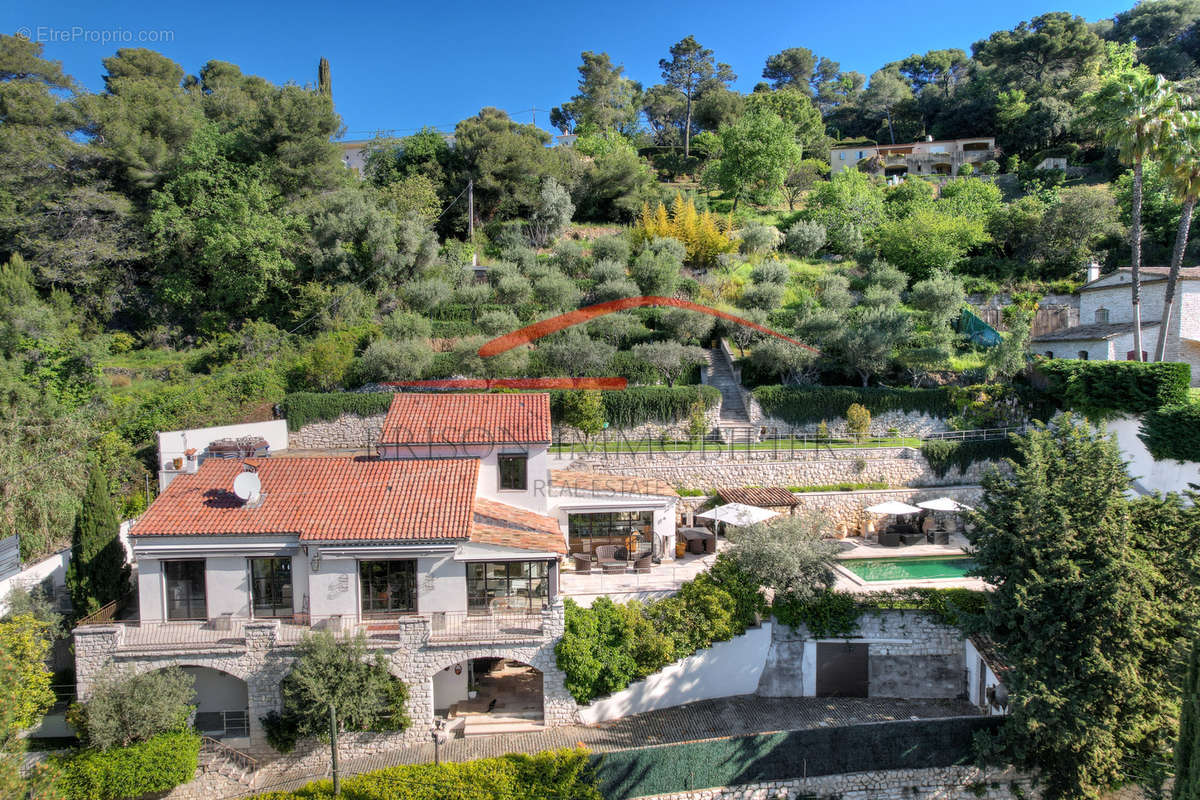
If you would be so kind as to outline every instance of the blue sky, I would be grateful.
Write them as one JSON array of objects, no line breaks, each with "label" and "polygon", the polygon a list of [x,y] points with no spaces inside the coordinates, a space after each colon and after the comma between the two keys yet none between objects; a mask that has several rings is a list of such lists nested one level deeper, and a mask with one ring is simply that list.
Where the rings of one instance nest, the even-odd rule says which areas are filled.
[{"label": "blue sky", "polygon": [[[581,50],[607,51],[634,78],[648,85],[661,81],[657,63],[671,44],[690,33],[738,73],[737,89],[748,91],[759,80],[765,56],[791,46],[803,46],[866,74],[888,61],[933,48],[960,47],[1049,10],[1067,10],[1095,21],[1131,6],[1133,1],[1081,0],[1050,6],[1043,0],[1019,0],[984,4],[947,0],[907,3],[860,0],[856,2],[700,2],[659,4],[613,0],[598,3],[544,2],[413,2],[343,5],[298,0],[284,4],[214,1],[194,5],[137,1],[120,3],[8,0],[0,10],[0,30],[10,34],[22,28],[45,42],[45,56],[63,61],[65,69],[90,90],[102,87],[100,60],[122,46],[146,46],[160,51],[194,74],[208,59],[226,60],[275,82],[315,82],[318,58],[330,59],[335,103],[347,127],[347,138],[366,138],[382,128],[403,134],[427,124],[444,129],[486,105],[502,108],[524,121],[547,126],[549,109],[573,95]],[[145,44],[113,41],[116,36],[159,39]]]}]

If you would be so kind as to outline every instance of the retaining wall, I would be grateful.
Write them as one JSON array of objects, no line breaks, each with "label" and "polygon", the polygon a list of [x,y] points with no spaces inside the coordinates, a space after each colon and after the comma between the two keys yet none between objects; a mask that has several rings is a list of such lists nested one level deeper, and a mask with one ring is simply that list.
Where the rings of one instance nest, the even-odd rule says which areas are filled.
[{"label": "retaining wall", "polygon": [[768,622],[729,641],[716,643],[711,647],[678,661],[621,691],[579,709],[579,717],[584,723],[591,724],[620,718],[632,714],[709,699],[754,693],[758,686],[772,638],[772,624]]},{"label": "retaining wall", "polygon": [[909,447],[853,449],[792,450],[782,444],[777,450],[758,450],[735,446],[707,449],[703,452],[659,453],[577,453],[572,468],[592,471],[657,478],[671,485],[708,490],[724,487],[751,486],[798,486],[849,483],[883,482],[891,486],[904,487],[974,485],[996,464],[989,461],[972,463],[964,472],[954,467],[943,476],[936,475],[920,451]]}]

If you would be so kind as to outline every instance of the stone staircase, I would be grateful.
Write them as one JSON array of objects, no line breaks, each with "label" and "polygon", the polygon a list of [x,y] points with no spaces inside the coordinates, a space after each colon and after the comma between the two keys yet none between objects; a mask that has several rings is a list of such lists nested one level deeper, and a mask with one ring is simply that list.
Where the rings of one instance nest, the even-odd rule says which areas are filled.
[{"label": "stone staircase", "polygon": [[705,369],[705,383],[719,390],[722,396],[721,412],[718,424],[718,432],[723,443],[754,443],[758,441],[758,431],[751,423],[743,399],[740,379],[731,369],[719,346],[709,350],[707,354],[708,365]]},{"label": "stone staircase", "polygon": [[255,781],[258,764],[253,758],[205,735],[201,740],[198,764],[201,773],[218,775],[247,787],[252,787]]}]

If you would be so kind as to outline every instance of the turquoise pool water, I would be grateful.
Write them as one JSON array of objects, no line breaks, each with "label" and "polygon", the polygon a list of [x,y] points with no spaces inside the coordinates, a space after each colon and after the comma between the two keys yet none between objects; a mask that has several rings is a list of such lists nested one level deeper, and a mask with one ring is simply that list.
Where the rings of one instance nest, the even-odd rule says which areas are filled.
[{"label": "turquoise pool water", "polygon": [[931,556],[929,557],[910,557],[847,559],[839,563],[860,578],[868,582],[965,578],[974,564],[967,556]]}]

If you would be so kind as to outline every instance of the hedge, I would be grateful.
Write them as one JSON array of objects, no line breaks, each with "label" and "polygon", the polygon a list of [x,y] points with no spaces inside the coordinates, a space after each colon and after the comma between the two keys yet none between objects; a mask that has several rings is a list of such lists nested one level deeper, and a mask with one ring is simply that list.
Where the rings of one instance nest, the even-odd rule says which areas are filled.
[{"label": "hedge", "polygon": [[343,414],[350,413],[366,416],[386,413],[394,396],[391,392],[369,393],[337,392],[327,393],[297,392],[286,395],[281,404],[282,411],[287,420],[289,430],[296,431],[313,422],[335,420]]},{"label": "hedge", "polygon": [[1200,403],[1168,405],[1145,413],[1142,417],[1139,437],[1156,460],[1173,460],[1183,462],[1200,462]]},{"label": "hedge", "polygon": [[[656,386],[630,387],[623,391],[606,391],[601,393],[605,408],[605,418],[611,428],[629,428],[651,422],[671,424],[688,418],[693,403],[698,399],[702,400],[706,408],[715,407],[720,401],[721,396],[718,389],[708,386],[689,385],[672,387]],[[563,399],[569,390],[555,390],[550,392],[551,416],[555,423],[561,422],[563,411]]]},{"label": "hedge", "polygon": [[908,610],[930,614],[940,622],[953,627],[966,628],[975,617],[983,612],[986,601],[985,592],[963,588],[940,589],[920,587],[912,587],[886,591],[863,593],[829,591],[801,599],[793,595],[777,596],[771,610],[781,624],[793,627],[805,626],[813,636],[819,638],[844,637],[853,635],[861,615],[886,610]]},{"label": "hedge", "polygon": [[857,403],[863,405],[874,415],[890,411],[921,412],[940,418],[948,418],[957,412],[949,391],[941,388],[927,389],[870,387],[788,387],[775,385],[757,387],[752,393],[765,414],[795,425],[842,418],[850,405]]},{"label": "hedge", "polygon": [[921,452],[928,462],[932,471],[941,479],[953,468],[958,468],[960,472],[964,472],[974,463],[986,461],[1000,461],[1006,458],[1017,458],[1017,449],[1010,439],[989,439],[985,440],[957,441],[953,440],[927,440],[922,443]]},{"label": "hedge", "polygon": [[[540,800],[544,798],[560,798],[564,800],[602,800],[596,785],[593,760],[585,750],[579,748],[549,751],[533,755],[514,754],[459,763],[425,764],[398,766],[343,779],[341,783],[342,796],[356,800],[510,800]],[[331,780],[321,780],[292,791],[271,792],[254,796],[256,800],[322,800],[333,797]]]},{"label": "hedge", "polygon": [[69,800],[119,800],[138,797],[150,793],[164,792],[193,779],[198,763],[200,737],[192,732],[176,732],[158,735],[144,742],[105,751],[83,750],[74,755],[55,760],[63,773],[58,787]]},{"label": "hedge", "polygon": [[1038,369],[1047,382],[1047,390],[1062,407],[1075,410],[1093,417],[1107,417],[1122,413],[1139,414],[1157,410],[1162,407],[1188,403],[1191,374],[1190,364],[1177,362],[1089,361],[1071,359],[1047,359],[1039,362]]},{"label": "hedge", "polygon": [[801,776],[818,776],[882,770],[905,770],[975,764],[977,759],[974,743],[976,733],[995,731],[1003,722],[1003,718],[978,716],[914,721],[902,721],[805,730],[698,741],[605,753],[595,757],[601,793],[611,799],[680,793],[705,788],[793,780]]}]

